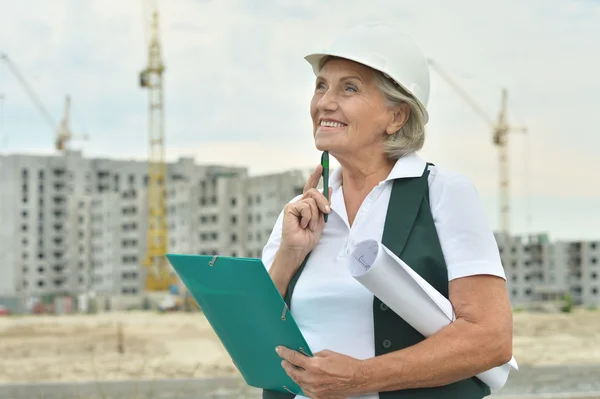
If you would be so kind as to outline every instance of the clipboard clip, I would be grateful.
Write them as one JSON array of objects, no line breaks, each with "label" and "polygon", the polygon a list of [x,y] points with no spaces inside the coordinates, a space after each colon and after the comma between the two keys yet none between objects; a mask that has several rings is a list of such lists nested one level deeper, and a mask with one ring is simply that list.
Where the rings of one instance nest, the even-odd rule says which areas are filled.
[{"label": "clipboard clip", "polygon": [[283,389],[284,389],[291,393],[295,395],[295,393],[288,388],[286,387],[288,386],[283,385]]},{"label": "clipboard clip", "polygon": [[281,317],[281,319],[285,321],[286,319],[286,314],[288,310],[288,308],[287,303],[284,303],[284,307]]},{"label": "clipboard clip", "polygon": [[211,261],[209,261],[209,266],[212,266],[210,267],[214,266],[215,263],[217,258],[218,258],[218,255],[215,255]]}]

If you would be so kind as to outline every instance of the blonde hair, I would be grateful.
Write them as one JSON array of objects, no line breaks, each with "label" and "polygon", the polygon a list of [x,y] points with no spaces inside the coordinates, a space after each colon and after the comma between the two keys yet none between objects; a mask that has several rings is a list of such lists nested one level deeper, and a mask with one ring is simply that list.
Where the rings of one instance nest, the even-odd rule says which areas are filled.
[{"label": "blonde hair", "polygon": [[[388,136],[384,143],[384,150],[390,159],[396,160],[411,153],[421,150],[424,144],[425,136],[425,132],[424,115],[413,96],[409,93],[395,81],[380,71],[373,69],[376,84],[391,109],[402,104],[407,104],[410,109],[409,117],[403,126],[395,133]],[[320,70],[329,61],[340,57],[329,56],[325,56],[320,64]]]}]

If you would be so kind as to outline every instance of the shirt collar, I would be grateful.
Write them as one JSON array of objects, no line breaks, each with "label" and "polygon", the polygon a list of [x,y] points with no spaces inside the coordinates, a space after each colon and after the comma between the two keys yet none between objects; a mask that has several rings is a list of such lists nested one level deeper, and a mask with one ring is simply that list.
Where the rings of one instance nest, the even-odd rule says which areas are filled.
[{"label": "shirt collar", "polygon": [[[426,166],[426,161],[414,152],[398,159],[385,181],[388,181],[401,178],[410,178],[422,176]],[[336,168],[331,172],[330,181],[330,186],[334,190],[340,187],[342,182],[342,166]]]}]

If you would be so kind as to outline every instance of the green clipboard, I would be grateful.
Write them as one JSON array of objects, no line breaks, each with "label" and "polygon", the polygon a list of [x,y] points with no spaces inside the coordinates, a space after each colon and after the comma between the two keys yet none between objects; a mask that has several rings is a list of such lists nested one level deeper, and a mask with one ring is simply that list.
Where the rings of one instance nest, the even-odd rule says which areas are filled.
[{"label": "green clipboard", "polygon": [[275,351],[276,346],[281,345],[298,351],[308,356],[313,355],[284,301],[260,259],[205,255],[173,254],[165,254],[168,260],[203,312],[248,385],[254,387],[305,396],[300,388],[287,374],[281,365],[282,360]]}]

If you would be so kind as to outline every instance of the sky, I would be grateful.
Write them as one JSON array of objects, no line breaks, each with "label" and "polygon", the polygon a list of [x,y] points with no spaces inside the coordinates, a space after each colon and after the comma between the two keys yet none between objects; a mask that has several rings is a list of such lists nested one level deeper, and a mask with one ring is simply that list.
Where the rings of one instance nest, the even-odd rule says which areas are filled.
[{"label": "sky", "polygon": [[[527,134],[514,132],[509,138],[511,230],[514,234],[549,233],[552,240],[600,239],[600,189],[595,174],[600,165],[600,118],[598,93],[600,89],[600,0],[510,0],[496,1],[458,0],[450,2],[441,0],[331,0],[327,1],[239,0],[174,0],[158,2],[165,67],[165,129],[168,160],[192,156],[199,162],[245,166],[254,174],[317,166],[320,155],[314,147],[309,109],[315,76],[303,56],[326,45],[345,29],[367,21],[399,25],[415,40],[426,56],[436,61],[492,120],[498,115],[502,87],[508,90],[510,124],[527,127]],[[6,53],[34,89],[56,122],[62,118],[66,94],[72,97],[72,126],[75,134],[88,134],[88,140],[75,140],[70,146],[90,157],[141,159],[147,156],[147,93],[138,86],[138,75],[148,59],[145,38],[149,20],[143,0],[124,2],[120,0],[0,0],[0,53]],[[478,189],[493,228],[498,228],[498,158],[489,127],[438,74],[432,69],[426,144],[421,155],[436,165],[468,175]],[[0,64],[0,153],[30,153],[53,154],[54,133],[7,66]]]}]

